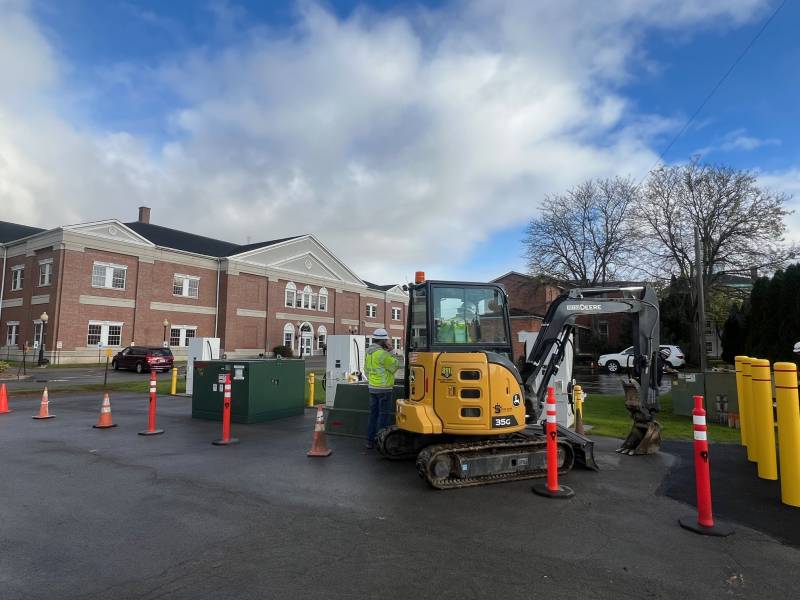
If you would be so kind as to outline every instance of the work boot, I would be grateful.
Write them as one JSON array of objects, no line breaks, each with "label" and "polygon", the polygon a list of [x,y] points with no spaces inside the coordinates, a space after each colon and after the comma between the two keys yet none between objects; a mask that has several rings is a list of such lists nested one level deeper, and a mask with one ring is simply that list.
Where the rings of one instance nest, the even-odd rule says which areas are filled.
[{"label": "work boot", "polygon": [[365,445],[365,449],[370,450],[374,449],[374,445],[371,441],[367,441]]}]

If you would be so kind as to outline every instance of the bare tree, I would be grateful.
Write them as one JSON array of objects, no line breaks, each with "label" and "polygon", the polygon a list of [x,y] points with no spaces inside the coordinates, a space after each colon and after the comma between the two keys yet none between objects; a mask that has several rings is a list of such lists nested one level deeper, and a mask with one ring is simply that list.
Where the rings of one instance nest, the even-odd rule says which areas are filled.
[{"label": "bare tree", "polygon": [[[758,187],[755,176],[750,172],[737,170],[730,167],[701,164],[695,157],[690,163],[660,168],[652,172],[643,190],[643,200],[637,211],[638,226],[644,241],[643,248],[649,257],[648,270],[652,277],[666,281],[674,276],[692,282],[695,275],[694,228],[699,229],[704,256],[703,278],[706,290],[714,290],[731,274],[749,275],[752,269],[775,270],[796,254],[796,248],[784,242],[785,225],[784,218],[791,212],[784,207],[788,197]],[[697,302],[692,284],[692,303]]]},{"label": "bare tree", "polygon": [[614,277],[631,271],[629,257],[633,244],[635,232],[631,224],[630,212],[639,197],[636,187],[630,179],[615,178],[594,181],[589,180],[562,194],[546,197],[539,216],[530,221],[524,241],[529,270],[534,273],[547,275],[564,280],[571,280],[585,286],[601,284]]}]

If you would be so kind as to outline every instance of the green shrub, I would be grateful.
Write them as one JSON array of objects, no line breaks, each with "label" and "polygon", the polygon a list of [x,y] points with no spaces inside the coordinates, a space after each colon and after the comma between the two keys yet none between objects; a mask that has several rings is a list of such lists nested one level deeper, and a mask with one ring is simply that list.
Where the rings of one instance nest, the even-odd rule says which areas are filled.
[{"label": "green shrub", "polygon": [[277,356],[288,358],[293,358],[294,356],[293,351],[291,347],[280,345],[282,346],[277,346],[273,348],[273,353]]},{"label": "green shrub", "polygon": [[0,373],[2,373],[6,371],[9,367],[9,365],[7,362],[1,361],[0,362]]}]

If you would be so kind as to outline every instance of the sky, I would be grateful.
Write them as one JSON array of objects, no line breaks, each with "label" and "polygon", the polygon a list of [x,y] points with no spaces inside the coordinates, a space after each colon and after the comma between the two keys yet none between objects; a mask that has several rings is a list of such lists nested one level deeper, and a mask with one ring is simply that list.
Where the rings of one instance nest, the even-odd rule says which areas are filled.
[{"label": "sky", "polygon": [[[511,270],[526,270],[522,244],[525,227],[545,198],[591,177],[644,177],[719,80],[781,4],[780,0],[610,0],[600,3],[576,0],[374,1],[275,1],[0,0],[0,219],[44,228],[110,218],[135,221],[138,205],[152,206],[151,222],[241,243],[312,233],[363,278],[380,283],[408,281],[418,269],[437,279],[489,280]],[[699,114],[663,157],[664,163],[680,163],[699,153],[707,161],[755,171],[765,187],[794,195],[790,205],[800,209],[800,45],[796,44],[800,2],[788,0]],[[790,217],[790,231],[800,233],[800,217]]]}]

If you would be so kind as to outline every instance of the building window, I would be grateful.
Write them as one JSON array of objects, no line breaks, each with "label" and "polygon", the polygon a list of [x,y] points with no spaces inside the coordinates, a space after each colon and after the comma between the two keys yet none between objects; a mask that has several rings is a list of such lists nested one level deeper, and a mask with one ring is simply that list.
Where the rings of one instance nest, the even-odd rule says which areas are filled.
[{"label": "building window", "polygon": [[285,307],[294,307],[296,298],[296,287],[293,282],[289,282],[286,286],[285,291]]},{"label": "building window", "polygon": [[175,274],[173,281],[173,295],[192,298],[198,298],[199,288],[199,277],[187,275]]},{"label": "building window", "polygon": [[122,323],[112,322],[90,321],[88,325],[87,346],[96,346],[99,344],[103,346],[121,346],[121,335]]},{"label": "building window", "polygon": [[322,325],[318,327],[317,336],[317,350],[322,350],[325,345],[327,341],[327,332],[326,327]]},{"label": "building window", "polygon": [[393,307],[391,310],[392,320],[399,321],[401,320],[401,309],[398,307]]},{"label": "building window", "polygon": [[365,336],[365,347],[369,347],[371,346],[373,342],[373,338],[370,336]]},{"label": "building window", "polygon": [[19,328],[19,322],[7,322],[7,329],[6,346],[16,346],[18,342]]},{"label": "building window", "polygon": [[20,265],[18,266],[12,267],[12,274],[11,291],[17,291],[23,289],[24,277],[24,266]]},{"label": "building window", "polygon": [[34,325],[34,339],[38,344],[40,346],[42,342],[43,325],[41,320],[38,319],[33,321]]},{"label": "building window", "polygon": [[375,318],[377,315],[377,305],[375,304],[367,304],[366,307],[366,316],[368,317]]},{"label": "building window", "polygon": [[705,323],[705,334],[712,334],[712,324],[711,320],[706,320]]},{"label": "building window", "polygon": [[284,327],[283,341],[283,345],[289,348],[293,348],[294,344],[294,335],[295,333],[294,326],[290,324],[286,324]]},{"label": "building window", "polygon": [[323,312],[327,312],[328,293],[326,288],[321,288],[319,292],[319,296],[318,309]]},{"label": "building window", "polygon": [[125,289],[125,285],[127,266],[94,262],[93,266],[92,275],[92,287],[115,289]]},{"label": "building window", "polygon": [[311,309],[311,304],[312,290],[310,286],[305,286],[303,291],[302,298],[302,307],[306,309]]},{"label": "building window", "polygon": [[706,341],[705,344],[706,353],[709,354],[713,353],[713,342],[710,341]]},{"label": "building window", "polygon": [[184,347],[188,346],[189,340],[195,337],[197,326],[173,325],[170,330],[170,335],[169,342],[170,346],[179,347]]},{"label": "building window", "polygon": [[598,333],[601,338],[608,339],[609,335],[609,326],[608,322],[599,322],[598,327]]},{"label": "building window", "polygon": [[52,259],[45,261],[41,261],[39,264],[39,286],[41,287],[50,286],[52,282]]},{"label": "building window", "polygon": [[399,351],[401,347],[401,339],[398,337],[393,337],[392,340],[392,344],[393,348],[395,351]]}]

